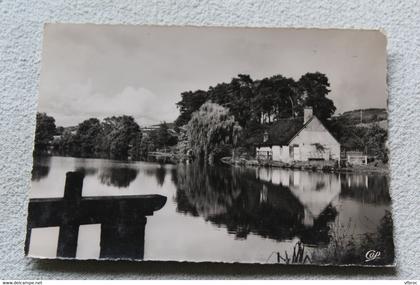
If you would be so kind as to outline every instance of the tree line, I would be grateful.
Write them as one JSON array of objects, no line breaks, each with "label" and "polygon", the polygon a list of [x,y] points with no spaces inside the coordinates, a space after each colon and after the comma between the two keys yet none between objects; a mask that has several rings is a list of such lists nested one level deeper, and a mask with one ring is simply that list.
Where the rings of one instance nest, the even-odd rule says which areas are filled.
[{"label": "tree line", "polygon": [[[319,72],[305,74],[297,80],[280,75],[276,75],[258,80],[253,80],[249,75],[240,74],[229,82],[220,83],[205,90],[187,91],[180,93],[181,99],[176,104],[180,112],[172,131],[164,121],[157,129],[150,131],[143,131],[131,116],[114,116],[103,119],[91,118],[82,122],[78,126],[71,128],[56,127],[54,118],[44,113],[37,114],[37,126],[35,140],[35,154],[47,153],[52,141],[54,152],[60,155],[80,157],[97,157],[119,159],[147,160],[149,152],[169,147],[179,160],[188,159],[195,156],[211,162],[217,161],[222,157],[246,153],[252,156],[255,150],[255,144],[267,128],[276,121],[303,116],[304,107],[311,106],[315,115],[324,123],[346,150],[359,150],[375,155],[384,161],[388,160],[386,146],[387,132],[377,126],[365,128],[355,125],[344,117],[332,117],[336,109],[333,100],[328,98],[330,84],[327,76]],[[59,135],[59,140],[53,140],[53,135]]]},{"label": "tree line", "polygon": [[177,144],[177,137],[170,133],[168,126],[165,122],[161,123],[157,129],[146,132],[142,132],[140,127],[135,121],[133,117],[124,115],[108,117],[102,120],[95,118],[91,118],[83,121],[75,127],[66,128],[60,127],[56,127],[54,118],[44,113],[37,113],[34,155],[40,155],[51,153],[67,156],[118,159],[124,160],[130,158],[136,160],[146,160],[148,152],[167,147],[171,147]]},{"label": "tree line", "polygon": [[255,144],[267,127],[278,120],[302,117],[304,107],[311,106],[314,114],[318,117],[342,145],[343,150],[358,150],[368,154],[373,155],[385,162],[388,160],[386,145],[387,131],[376,125],[369,127],[356,126],[353,121],[341,116],[332,117],[336,110],[333,100],[328,98],[330,84],[327,76],[319,72],[306,73],[297,80],[278,75],[257,80],[253,80],[249,75],[240,74],[227,83],[220,83],[205,90],[187,91],[181,93],[181,100],[177,103],[180,113],[174,124],[179,127],[183,126],[186,130],[186,134],[181,137],[182,147],[179,152],[185,154],[187,150],[191,150],[196,156],[203,157],[211,162],[222,157],[245,153],[252,155],[255,150]]},{"label": "tree line", "polygon": [[278,75],[257,80],[253,80],[249,75],[240,74],[227,83],[220,83],[205,90],[187,91],[181,93],[181,99],[176,105],[181,113],[175,121],[176,126],[186,128],[186,133],[184,145],[193,152],[195,156],[202,157],[211,162],[225,156],[235,156],[237,150],[253,154],[254,146],[265,127],[281,119],[301,117],[305,106],[312,106],[314,114],[324,122],[334,114],[336,108],[332,100],[327,97],[330,91],[328,77],[324,74],[316,72],[314,73],[307,73],[297,80]]},{"label": "tree line", "polygon": [[253,80],[249,75],[241,74],[234,78],[228,83],[222,83],[210,87],[206,90],[187,91],[181,93],[181,101],[176,103],[180,111],[180,115],[175,122],[177,126],[187,125],[193,114],[206,102],[210,101],[229,109],[230,114],[233,115],[241,127],[246,127],[252,124],[258,124],[271,123],[279,119],[293,117],[302,116],[304,107],[307,106],[312,106],[315,114],[320,120],[325,120],[331,117],[334,113],[336,108],[332,100],[327,97],[330,91],[328,77],[324,74],[316,72],[314,73],[306,73],[297,81],[292,78],[288,78],[281,75],[277,75],[259,80]]}]

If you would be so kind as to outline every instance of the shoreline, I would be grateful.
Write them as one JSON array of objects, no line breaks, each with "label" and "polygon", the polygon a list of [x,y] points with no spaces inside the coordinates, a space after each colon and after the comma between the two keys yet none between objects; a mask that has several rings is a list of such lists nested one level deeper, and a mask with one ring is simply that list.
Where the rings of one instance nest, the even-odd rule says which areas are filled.
[{"label": "shoreline", "polygon": [[[264,161],[240,159],[232,161],[231,157],[225,157],[220,159],[220,161],[223,165],[243,167],[253,168],[258,167],[269,167],[294,170],[309,171],[331,173],[342,173],[382,175],[390,175],[388,164],[386,168],[382,168],[369,165],[356,165],[349,167],[337,167],[334,163],[312,164],[305,162],[296,162],[292,164],[284,163],[276,161]],[[166,159],[162,161],[158,159],[146,160],[133,160],[129,159],[125,160],[99,157],[79,157],[59,155],[42,155],[35,158],[56,157],[63,157],[85,159],[104,159],[118,162],[127,163],[143,162],[176,165],[186,163],[178,159]]]},{"label": "shoreline", "polygon": [[233,161],[230,157],[225,157],[220,160],[224,164],[232,166],[251,167],[269,167],[296,170],[315,171],[319,172],[334,173],[342,173],[365,174],[370,174],[389,175],[389,165],[385,168],[378,167],[370,165],[356,165],[349,167],[338,167],[333,163],[317,164],[313,164],[306,162],[296,162],[291,164],[274,161],[265,161],[251,160],[241,159]]}]

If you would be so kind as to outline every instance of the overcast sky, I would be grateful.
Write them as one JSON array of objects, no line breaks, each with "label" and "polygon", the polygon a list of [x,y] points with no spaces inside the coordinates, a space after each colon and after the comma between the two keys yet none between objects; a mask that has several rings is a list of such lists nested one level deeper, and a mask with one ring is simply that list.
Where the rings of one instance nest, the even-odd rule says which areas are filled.
[{"label": "overcast sky", "polygon": [[189,90],[204,89],[222,82],[228,82],[239,73],[250,74],[254,80],[278,74],[297,79],[305,73],[318,71],[326,74],[330,81],[330,98],[334,100],[338,113],[359,108],[387,107],[386,78],[386,39],[379,31],[292,29],[208,28],[186,27],[159,27],[51,24],[45,27],[40,89],[39,110],[55,117],[57,125],[71,126],[91,117],[102,118],[113,115],[132,115],[141,126],[158,123],[164,121],[171,122],[179,115],[175,105],[180,99],[180,93]]}]

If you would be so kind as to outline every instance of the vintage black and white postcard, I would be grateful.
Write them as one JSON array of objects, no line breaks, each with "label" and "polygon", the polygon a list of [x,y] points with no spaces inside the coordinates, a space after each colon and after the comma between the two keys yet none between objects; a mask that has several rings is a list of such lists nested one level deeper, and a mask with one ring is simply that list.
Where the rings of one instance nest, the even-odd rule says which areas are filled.
[{"label": "vintage black and white postcard", "polygon": [[386,56],[386,37],[379,31],[369,30],[246,28],[51,24],[45,26],[40,86],[25,251],[28,256],[42,258],[155,260],[163,261],[220,262],[338,265],[389,266],[394,264],[393,226],[391,211],[387,117]]}]

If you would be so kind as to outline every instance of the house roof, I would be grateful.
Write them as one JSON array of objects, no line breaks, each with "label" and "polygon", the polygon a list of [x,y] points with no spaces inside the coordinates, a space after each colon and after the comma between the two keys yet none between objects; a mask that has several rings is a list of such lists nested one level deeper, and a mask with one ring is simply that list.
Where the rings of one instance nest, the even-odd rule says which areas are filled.
[{"label": "house roof", "polygon": [[[294,135],[304,127],[303,121],[303,117],[294,118],[282,119],[275,122],[263,130],[260,135],[257,141],[257,145],[260,146],[285,145],[287,145],[290,140],[294,137]],[[268,139],[265,143],[263,140],[265,131],[269,132],[268,133]],[[305,125],[309,123],[313,119],[310,119]]]},{"label": "house roof", "polygon": [[[303,122],[303,117],[292,118],[284,119],[277,121],[263,130],[262,131],[259,138],[257,140],[256,146],[263,146],[284,145],[288,145],[316,116],[312,116],[304,125]],[[333,136],[330,130],[321,122],[321,123],[330,135],[339,143],[337,139]],[[268,133],[268,139],[265,143],[263,140],[265,131],[269,132]]]}]

